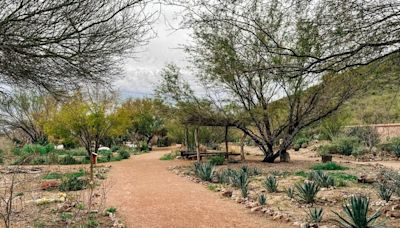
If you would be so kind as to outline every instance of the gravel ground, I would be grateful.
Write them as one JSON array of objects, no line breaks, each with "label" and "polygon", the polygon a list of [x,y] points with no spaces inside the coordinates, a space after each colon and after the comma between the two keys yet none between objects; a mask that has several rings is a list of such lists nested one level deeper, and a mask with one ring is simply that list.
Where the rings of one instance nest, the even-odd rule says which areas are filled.
[{"label": "gravel ground", "polygon": [[125,160],[117,163],[111,163],[112,167],[108,179],[111,184],[107,198],[107,205],[116,207],[120,216],[125,220],[126,227],[144,227],[148,228],[157,227],[167,227],[171,228],[180,227],[190,228],[201,227],[255,227],[272,227],[276,228],[285,227],[291,227],[291,224],[285,224],[279,223],[269,220],[261,215],[253,214],[241,205],[236,204],[230,200],[223,198],[200,185],[178,176],[168,170],[169,166],[178,165],[184,161],[162,161],[158,159],[165,153],[170,152],[170,149],[164,149],[145,154],[131,157],[129,160]]}]

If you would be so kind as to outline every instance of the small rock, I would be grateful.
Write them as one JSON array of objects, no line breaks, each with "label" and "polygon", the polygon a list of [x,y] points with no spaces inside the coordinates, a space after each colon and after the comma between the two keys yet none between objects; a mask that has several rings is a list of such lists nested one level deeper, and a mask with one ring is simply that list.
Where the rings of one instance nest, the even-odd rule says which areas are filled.
[{"label": "small rock", "polygon": [[222,192],[222,196],[227,197],[232,197],[232,191],[231,190],[227,190],[227,191]]},{"label": "small rock", "polygon": [[400,204],[398,204],[393,206],[392,206],[391,210],[393,211],[398,210],[400,210]]},{"label": "small rock", "polygon": [[251,212],[261,211],[262,207],[263,206],[259,206],[251,208]]},{"label": "small rock", "polygon": [[388,211],[386,214],[387,217],[394,218],[400,218],[400,211]]}]

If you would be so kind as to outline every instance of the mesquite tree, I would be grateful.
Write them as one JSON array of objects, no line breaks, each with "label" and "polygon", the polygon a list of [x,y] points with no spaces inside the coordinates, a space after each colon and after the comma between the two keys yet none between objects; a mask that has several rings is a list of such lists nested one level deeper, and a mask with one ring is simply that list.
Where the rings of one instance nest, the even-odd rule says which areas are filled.
[{"label": "mesquite tree", "polygon": [[18,90],[9,96],[1,97],[0,108],[0,122],[2,130],[5,134],[10,135],[16,131],[20,131],[31,143],[47,143],[47,137],[44,131],[44,123],[56,102],[52,97],[38,91],[18,91]]},{"label": "mesquite tree", "polygon": [[[295,1],[296,7],[279,0],[272,1],[199,1],[203,4],[186,4],[189,16],[185,23],[193,29],[193,45],[189,46],[188,50],[198,71],[198,76],[208,90],[219,96],[212,96],[214,106],[213,115],[224,115],[231,125],[235,126],[249,136],[265,155],[264,162],[273,162],[279,155],[283,161],[288,160],[287,151],[296,135],[303,129],[329,116],[340,108],[344,103],[365,86],[369,79],[367,72],[371,68],[354,68],[350,66],[358,66],[373,62],[378,66],[381,62],[378,57],[364,50],[365,58],[360,58],[358,52],[351,55],[340,55],[336,58],[322,56],[335,55],[333,51],[344,51],[356,36],[345,36],[349,41],[340,48],[333,40],[327,44],[326,40],[331,34],[321,37],[322,32],[319,19],[325,11],[321,4],[308,5],[308,1]],[[165,85],[176,85],[178,80],[173,77],[164,77]],[[327,60],[314,62],[314,55]],[[364,60],[370,58],[367,62],[356,62]],[[349,59],[357,61],[350,64]],[[382,51],[389,51],[381,46]],[[314,11],[309,12],[313,6]],[[191,115],[198,114],[194,111]]]},{"label": "mesquite tree", "polygon": [[[256,40],[260,43],[259,53],[261,57],[266,54],[272,54],[276,56],[290,56],[301,60],[304,63],[300,65],[289,63],[276,62],[250,69],[252,71],[267,72],[272,70],[284,73],[290,73],[293,77],[303,75],[304,73],[317,74],[328,72],[340,72],[346,69],[367,65],[399,52],[400,48],[400,3],[396,0],[385,0],[381,1],[367,0],[239,0],[235,1],[215,0],[196,0],[192,1],[178,0],[165,0],[171,4],[181,6],[184,11],[182,15],[183,26],[190,29],[205,25],[217,32],[228,27],[237,30],[239,36],[251,37],[251,40],[242,40],[242,44],[245,45]],[[314,47],[307,49],[299,48],[298,42],[312,42]],[[310,36],[304,40],[303,30],[308,30]],[[276,25],[282,25],[277,32]]]},{"label": "mesquite tree", "polygon": [[0,5],[0,76],[2,83],[0,92],[6,92],[9,84],[26,88],[34,86],[44,88],[54,93],[71,89],[83,82],[101,82],[119,73],[119,69],[123,58],[137,47],[143,44],[149,37],[150,26],[152,14],[145,10],[148,4],[148,0],[7,0],[1,0]]}]

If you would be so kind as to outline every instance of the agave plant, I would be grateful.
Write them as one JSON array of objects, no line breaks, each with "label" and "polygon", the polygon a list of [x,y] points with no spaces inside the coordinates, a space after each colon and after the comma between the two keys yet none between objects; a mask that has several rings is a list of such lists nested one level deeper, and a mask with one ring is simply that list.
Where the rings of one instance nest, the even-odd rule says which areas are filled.
[{"label": "agave plant", "polygon": [[316,183],[312,181],[308,181],[310,182],[306,182],[303,184],[302,185],[298,184],[295,186],[299,196],[300,200],[308,204],[309,203],[313,203],[315,202],[315,198],[320,189],[319,185]]},{"label": "agave plant", "polygon": [[293,187],[290,187],[285,190],[285,191],[288,197],[292,199],[293,197],[294,199],[295,192]]},{"label": "agave plant", "polygon": [[240,170],[232,172],[232,185],[241,189],[241,192],[243,197],[247,197],[248,193],[249,176],[247,172],[241,169]]},{"label": "agave plant", "polygon": [[388,184],[380,183],[378,186],[378,192],[379,196],[381,199],[387,201],[385,202],[389,202],[391,197],[393,193],[393,189],[392,187],[387,185]]},{"label": "agave plant", "polygon": [[272,193],[273,192],[277,192],[277,188],[278,186],[276,178],[273,176],[268,176],[264,182],[263,184],[265,188],[266,188],[268,192]]},{"label": "agave plant", "polygon": [[327,187],[334,186],[335,184],[334,179],[328,175],[327,175],[321,170],[316,170],[318,171],[314,171],[309,174],[309,180],[315,181],[317,183],[322,187]]},{"label": "agave plant", "polygon": [[214,174],[215,166],[210,163],[194,163],[194,167],[195,175],[199,177],[201,179],[205,181],[210,181],[212,178]]},{"label": "agave plant", "polygon": [[260,194],[258,197],[258,203],[261,205],[266,205],[266,196],[264,194]]},{"label": "agave plant", "polygon": [[338,213],[333,211],[333,212],[338,218],[336,221],[340,227],[347,228],[373,228],[384,227],[384,223],[377,223],[378,218],[381,216],[381,212],[379,210],[369,217],[368,218],[369,200],[366,196],[353,196],[348,200],[347,204],[343,205],[343,210],[346,216],[347,217],[343,216]]},{"label": "agave plant", "polygon": [[309,221],[313,223],[318,223],[322,221],[323,216],[324,212],[323,213],[323,208],[318,208],[320,209],[315,208],[311,208],[307,213]]}]

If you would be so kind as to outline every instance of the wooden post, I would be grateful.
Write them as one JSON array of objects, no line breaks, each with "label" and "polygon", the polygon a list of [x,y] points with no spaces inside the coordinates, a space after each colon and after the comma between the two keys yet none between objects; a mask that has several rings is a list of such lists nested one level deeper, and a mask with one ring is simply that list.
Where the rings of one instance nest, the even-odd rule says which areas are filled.
[{"label": "wooden post", "polygon": [[189,142],[188,137],[188,129],[187,125],[185,125],[184,136],[185,137],[184,140],[184,146],[186,147],[186,151],[189,151],[188,140]]},{"label": "wooden post", "polygon": [[196,151],[197,157],[197,162],[200,162],[200,148],[198,136],[198,127],[196,127],[195,130],[194,134],[195,142]]},{"label": "wooden post", "polygon": [[229,154],[228,141],[228,126],[225,126],[225,151],[226,155],[225,156],[227,160],[229,158]]},{"label": "wooden post", "polygon": [[240,148],[241,160],[244,161],[245,159],[244,149],[244,145],[246,137],[246,134],[244,134],[241,139],[240,144]]}]

